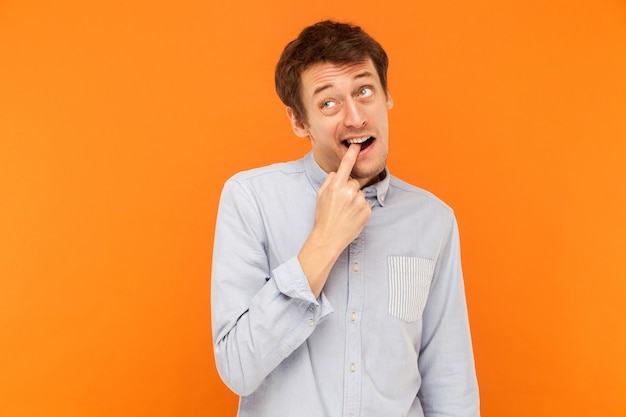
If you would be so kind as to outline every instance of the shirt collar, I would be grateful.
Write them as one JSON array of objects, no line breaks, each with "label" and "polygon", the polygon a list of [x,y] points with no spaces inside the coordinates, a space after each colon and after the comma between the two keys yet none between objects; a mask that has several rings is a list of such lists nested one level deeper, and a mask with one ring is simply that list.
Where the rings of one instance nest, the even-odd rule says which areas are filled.
[{"label": "shirt collar", "polygon": [[[377,204],[383,207],[389,186],[390,178],[391,177],[386,166],[382,174],[383,178],[375,184],[363,188],[363,191],[371,206]],[[328,174],[316,163],[312,150],[305,155],[304,160],[305,169],[308,177],[315,191],[318,191]]]}]

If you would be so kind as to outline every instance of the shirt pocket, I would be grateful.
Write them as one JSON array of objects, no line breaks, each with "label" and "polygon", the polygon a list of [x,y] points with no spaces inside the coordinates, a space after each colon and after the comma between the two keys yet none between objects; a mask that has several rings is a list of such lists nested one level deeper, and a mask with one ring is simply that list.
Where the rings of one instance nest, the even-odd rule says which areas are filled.
[{"label": "shirt pocket", "polygon": [[388,263],[389,295],[389,315],[403,320],[407,322],[413,322],[421,318],[428,296],[432,280],[434,269],[434,261],[430,259],[414,257],[400,256],[388,256]]}]

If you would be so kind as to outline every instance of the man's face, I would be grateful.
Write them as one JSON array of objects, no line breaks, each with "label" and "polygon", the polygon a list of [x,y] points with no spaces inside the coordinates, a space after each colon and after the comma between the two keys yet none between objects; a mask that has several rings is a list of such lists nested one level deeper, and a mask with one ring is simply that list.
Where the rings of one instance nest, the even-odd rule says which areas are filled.
[{"label": "man's face", "polygon": [[385,94],[373,63],[369,60],[346,64],[319,63],[308,68],[301,75],[302,99],[306,114],[306,121],[295,120],[291,109],[286,109],[294,130],[298,136],[309,136],[316,161],[325,172],[335,172],[351,141],[362,142],[361,149],[354,167],[351,176],[359,181],[362,187],[376,182],[379,175],[384,169],[388,152],[388,111],[393,105],[390,95]]}]

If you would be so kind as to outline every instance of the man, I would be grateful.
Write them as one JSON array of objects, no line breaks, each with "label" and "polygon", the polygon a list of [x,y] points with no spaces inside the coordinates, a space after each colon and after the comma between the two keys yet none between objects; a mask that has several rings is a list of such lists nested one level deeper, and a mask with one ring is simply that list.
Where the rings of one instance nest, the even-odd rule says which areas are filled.
[{"label": "man", "polygon": [[314,416],[318,417],[479,416],[479,402],[461,269],[457,226],[452,210],[433,195],[391,176],[386,167],[388,148],[388,111],[394,104],[387,88],[387,56],[381,46],[357,26],[325,21],[304,29],[297,39],[287,45],[276,68],[276,86],[295,134],[310,140],[312,150],[303,159],[239,173],[226,182],[221,197],[214,244],[212,284],[212,311],[215,354],[218,370],[225,383],[240,396],[239,417]]}]

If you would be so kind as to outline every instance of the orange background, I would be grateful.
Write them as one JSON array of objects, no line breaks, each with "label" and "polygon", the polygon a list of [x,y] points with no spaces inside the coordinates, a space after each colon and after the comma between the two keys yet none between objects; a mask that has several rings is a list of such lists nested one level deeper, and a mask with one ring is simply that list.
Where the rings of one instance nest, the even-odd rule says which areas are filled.
[{"label": "orange background", "polygon": [[0,416],[235,416],[237,398],[222,385],[215,371],[211,346],[209,292],[213,230],[219,193],[225,178],[242,169],[300,157],[308,150],[308,141],[294,137],[273,87],[273,68],[284,45],[306,25],[328,17],[357,22],[384,45],[391,57],[390,88],[392,93],[390,170],[397,176],[434,192],[455,208],[460,223],[465,277],[484,416],[626,416],[626,2],[614,0],[413,1],[322,1],[297,4],[292,1],[64,1],[2,0],[0,8]]}]

